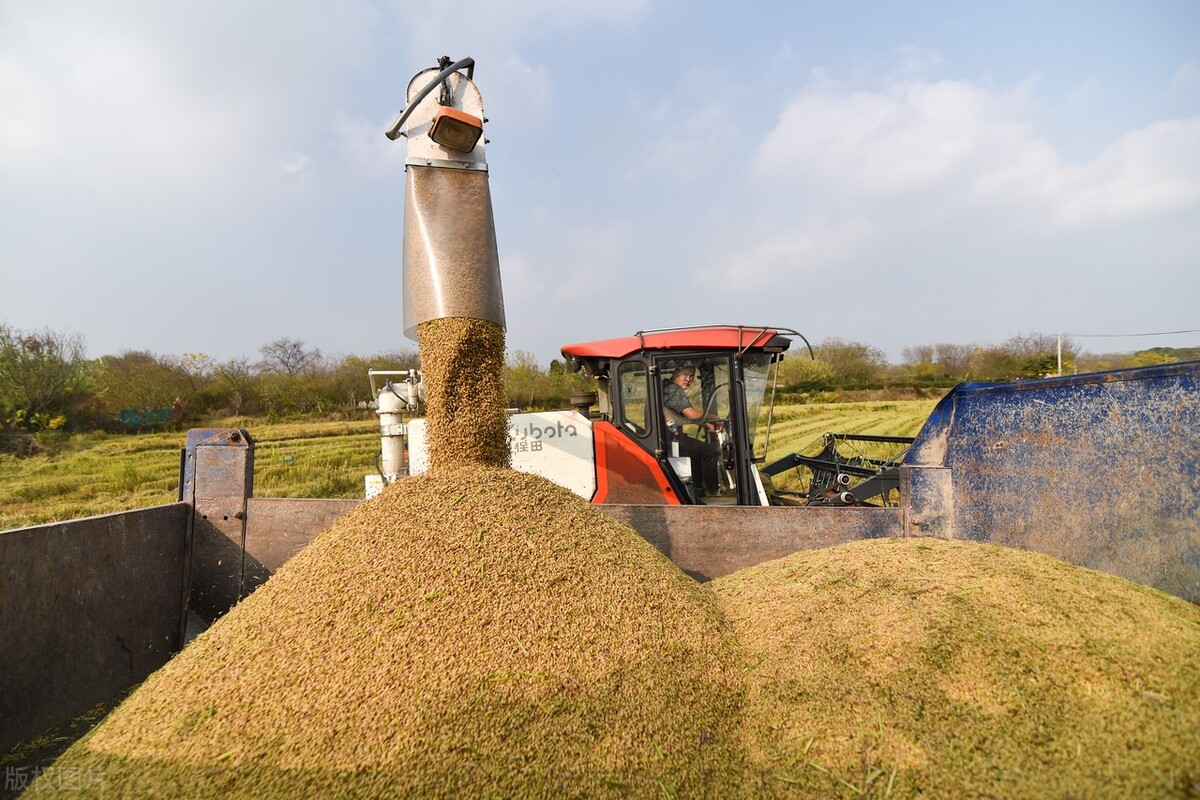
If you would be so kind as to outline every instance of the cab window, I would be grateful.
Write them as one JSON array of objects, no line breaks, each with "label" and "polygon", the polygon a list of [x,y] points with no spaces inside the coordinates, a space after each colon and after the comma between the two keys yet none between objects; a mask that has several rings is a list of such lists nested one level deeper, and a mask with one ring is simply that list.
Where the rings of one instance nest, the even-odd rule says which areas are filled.
[{"label": "cab window", "polygon": [[619,369],[618,380],[620,419],[627,430],[635,436],[644,437],[649,433],[648,370],[645,363],[638,361],[622,363]]},{"label": "cab window", "polygon": [[[659,369],[662,379],[663,409],[669,437],[674,427],[685,426],[685,435],[699,435],[695,423],[689,421],[681,409],[690,407],[710,418],[728,419],[730,411],[729,357],[721,357],[683,359],[673,358],[660,360]],[[691,375],[690,380],[675,380],[680,374]]]}]

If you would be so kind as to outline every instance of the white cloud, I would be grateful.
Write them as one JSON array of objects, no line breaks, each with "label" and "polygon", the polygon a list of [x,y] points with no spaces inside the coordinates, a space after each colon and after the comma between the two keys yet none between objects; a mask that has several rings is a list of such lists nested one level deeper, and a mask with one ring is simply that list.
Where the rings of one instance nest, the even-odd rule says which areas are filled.
[{"label": "white cloud", "polygon": [[909,82],[894,85],[889,92],[839,92],[824,82],[802,92],[785,108],[775,129],[766,136],[752,166],[752,176],[765,183],[816,182],[821,188],[850,198],[916,190],[959,173],[997,137],[996,127],[1010,125],[999,112],[1000,104],[964,81],[942,81],[933,83]]},{"label": "white cloud", "polygon": [[77,176],[91,176],[100,181],[119,175],[130,181],[142,176],[172,180],[205,175],[210,165],[205,159],[219,158],[236,144],[236,109],[208,106],[173,82],[167,55],[158,41],[101,24],[62,24],[62,20],[26,17],[10,21],[10,41],[17,46],[6,51],[4,73],[12,78],[5,86],[6,129],[20,131],[20,137],[10,136],[0,154],[10,168],[33,169],[74,164]]},{"label": "white cloud", "polygon": [[[268,178],[275,164],[294,174],[300,162],[278,154],[308,152],[307,139],[330,123],[310,116],[316,98],[331,96],[344,74],[363,61],[373,13],[352,1],[329,5],[252,7],[217,1],[203,7],[126,3],[103,9],[49,1],[23,5],[7,4],[0,15],[0,102],[5,111],[0,128],[0,165],[43,186],[104,195],[109,201],[170,193],[176,197],[218,192],[226,202],[250,202],[256,178]],[[261,41],[265,30],[272,39],[268,50]]]},{"label": "white cloud", "polygon": [[764,138],[751,169],[752,180],[777,192],[801,190],[827,208],[833,203],[863,211],[879,205],[892,209],[933,197],[944,207],[972,204],[1003,210],[1004,218],[1075,227],[1099,226],[1111,220],[1156,213],[1194,203],[1200,195],[1200,117],[1161,122],[1123,136],[1090,162],[1068,165],[1054,146],[1036,133],[1026,115],[1025,89],[1003,93],[965,81],[911,82],[896,83],[883,92],[841,92],[825,81],[804,89],[784,109],[775,128]]},{"label": "white cloud", "polygon": [[1186,119],[1159,122],[1125,135],[1104,149],[1093,161],[1077,166],[1060,166],[1047,184],[1050,191],[1047,201],[1055,222],[1070,227],[1090,227],[1114,220],[1151,215],[1188,206],[1200,202],[1200,115]]},{"label": "white cloud", "polygon": [[488,103],[488,108],[503,108],[502,119],[508,129],[526,130],[540,126],[547,118],[555,99],[554,82],[546,67],[533,65],[516,52],[510,52],[504,60],[503,65],[506,81],[502,82]]},{"label": "white cloud", "polygon": [[[1105,79],[1105,102],[1087,107],[1104,125],[1079,136],[1079,114],[1046,114],[1054,129],[1037,121],[1052,101],[1034,80],[999,87],[981,80],[948,80],[944,53],[965,61],[961,43],[929,28],[928,49],[900,47],[909,29],[864,38],[835,3],[829,26],[763,25],[703,3],[678,27],[653,0],[618,0],[601,4],[524,0],[415,5],[407,0],[214,0],[185,4],[133,0],[91,5],[73,0],[0,1],[0,264],[13,295],[27,297],[13,323],[80,326],[90,337],[114,324],[110,311],[139,292],[145,306],[178,307],[176,274],[237,285],[247,298],[288,291],[288,314],[246,316],[242,325],[176,331],[179,337],[226,335],[230,351],[283,335],[301,336],[328,349],[358,349],[319,336],[349,336],[351,318],[366,326],[397,314],[404,144],[385,139],[413,70],[446,56],[474,56],[487,109],[499,238],[510,324],[532,346],[654,325],[742,317],[735,307],[781,320],[823,313],[822,331],[848,320],[846,306],[873,314],[887,337],[897,326],[878,310],[914,295],[961,301],[957,319],[972,324],[984,308],[1022,309],[1044,274],[1063,273],[1041,299],[1053,311],[1084,264],[1089,272],[1076,285],[1103,285],[1102,262],[1122,278],[1115,305],[1131,305],[1124,277],[1135,260],[1177,290],[1162,303],[1193,295],[1196,239],[1197,121],[1194,99],[1200,64],[1183,50],[1171,97],[1159,97],[1171,74],[1132,77],[1145,102],[1123,102],[1109,76],[1114,64],[1155,61],[1136,51],[1072,65]],[[1058,56],[1008,47],[970,54],[985,76],[1059,64]],[[121,345],[148,346],[170,322],[117,314],[130,333]],[[329,276],[342,267],[391,281],[394,291],[367,292]],[[1164,108],[1157,124],[1112,122],[1124,109]],[[1090,155],[1076,158],[1064,143],[1087,138]],[[72,290],[50,295],[36,289],[48,281]],[[1088,102],[1095,86],[1084,83],[1073,99]],[[1045,82],[1060,87],[1064,73],[1051,70]],[[1115,124],[1128,133],[1092,139]],[[175,350],[214,349],[202,339]],[[854,76],[851,89],[829,76]]]},{"label": "white cloud", "polygon": [[[785,298],[821,297],[804,308],[822,324],[842,324],[859,303],[880,305],[891,297],[899,306],[934,302],[959,316],[912,324],[980,326],[982,316],[1001,327],[1011,315],[1059,317],[1062,292],[1080,297],[1084,287],[1106,284],[1132,267],[1129,253],[1139,253],[1138,263],[1181,281],[1196,237],[1148,238],[1146,231],[1172,230],[1181,211],[1200,208],[1200,116],[1149,124],[1113,140],[1094,157],[1070,164],[1055,144],[1037,132],[1031,113],[1034,83],[1002,91],[968,81],[902,81],[877,91],[847,91],[820,72],[787,103],[761,142],[741,186],[722,187],[726,215],[698,231],[702,282],[754,300],[767,314],[797,313]],[[886,319],[879,318],[859,334],[890,342]],[[1031,294],[1015,287],[1042,287]]]}]

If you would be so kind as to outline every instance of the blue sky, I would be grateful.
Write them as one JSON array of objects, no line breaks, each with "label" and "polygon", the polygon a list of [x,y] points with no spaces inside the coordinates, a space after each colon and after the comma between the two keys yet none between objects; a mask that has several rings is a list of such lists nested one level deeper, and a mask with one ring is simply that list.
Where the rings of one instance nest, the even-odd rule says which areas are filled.
[{"label": "blue sky", "polygon": [[815,341],[837,336],[878,347],[897,363],[905,346],[943,342],[997,344],[1017,334],[1068,332],[1089,353],[1199,344],[1200,334],[1116,338],[1111,335],[1200,329],[1200,2],[835,3],[476,0],[442,4],[362,2],[112,2],[0,1],[0,321],[24,329],[48,327],[82,334],[92,356],[132,350],[255,358],[261,345],[286,336],[335,355],[413,348],[400,317],[404,146],[382,135],[403,107],[406,83],[440,56],[473,57],[488,117],[488,156],[511,351],[528,351],[545,364],[564,344],[666,326],[723,322],[791,326]]}]

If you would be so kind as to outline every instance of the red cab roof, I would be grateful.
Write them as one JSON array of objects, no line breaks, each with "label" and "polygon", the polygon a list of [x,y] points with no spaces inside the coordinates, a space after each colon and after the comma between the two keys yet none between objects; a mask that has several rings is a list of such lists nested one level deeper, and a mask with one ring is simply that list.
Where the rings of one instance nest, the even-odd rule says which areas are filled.
[{"label": "red cab roof", "polygon": [[[736,350],[763,347],[779,335],[798,335],[789,330],[757,326],[714,325],[708,326],[638,332],[632,336],[563,346],[561,351],[564,356],[570,358],[621,358],[640,351],[697,350]],[[772,343],[776,346],[781,345],[779,341]],[[781,349],[786,349],[786,339]]]}]

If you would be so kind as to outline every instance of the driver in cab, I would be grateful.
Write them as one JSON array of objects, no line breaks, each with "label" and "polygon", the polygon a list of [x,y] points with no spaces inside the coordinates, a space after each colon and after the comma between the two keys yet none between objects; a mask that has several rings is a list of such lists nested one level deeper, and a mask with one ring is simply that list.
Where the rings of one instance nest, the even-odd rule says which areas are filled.
[{"label": "driver in cab", "polygon": [[[706,418],[703,412],[693,406],[686,392],[695,380],[696,368],[690,364],[685,364],[674,370],[669,380],[663,383],[663,407],[688,421],[704,425],[709,431],[723,431],[723,423],[721,419],[710,414]],[[716,495],[719,491],[717,468],[719,451],[716,446],[685,435],[676,435],[680,445],[680,455],[690,457],[692,461],[694,478],[698,488],[708,495]],[[668,415],[668,423],[673,422]]]}]

